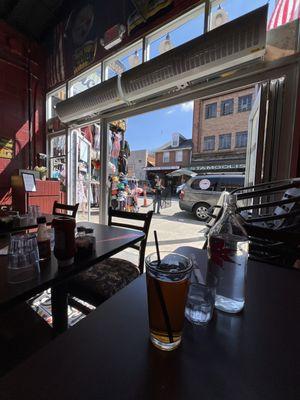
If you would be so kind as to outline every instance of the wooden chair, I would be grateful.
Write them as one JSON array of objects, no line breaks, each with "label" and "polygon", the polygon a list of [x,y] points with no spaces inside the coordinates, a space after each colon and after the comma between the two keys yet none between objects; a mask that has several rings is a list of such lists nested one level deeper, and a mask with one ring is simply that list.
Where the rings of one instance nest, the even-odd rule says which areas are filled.
[{"label": "wooden chair", "polygon": [[[77,210],[78,212],[79,203],[78,203],[74,205],[70,205],[59,203],[56,200],[53,205],[53,209],[52,214],[55,215],[68,215],[71,217],[76,218]],[[57,211],[59,210],[63,211],[61,212]],[[68,212],[71,212],[71,214],[68,214]]]},{"label": "wooden chair", "polygon": [[[80,274],[69,282],[69,304],[86,314],[90,311],[76,301],[74,297],[84,301],[96,307],[109,298],[118,291],[127,285],[144,272],[144,266],[145,252],[148,234],[153,213],[152,210],[146,214],[115,211],[110,207],[108,225],[143,231],[145,235],[144,239],[137,245],[130,246],[139,252],[139,261],[138,266],[127,260],[116,258],[110,258],[102,262],[95,265],[86,271]],[[125,222],[114,222],[113,218],[139,221],[143,221],[143,226],[138,226]]]}]

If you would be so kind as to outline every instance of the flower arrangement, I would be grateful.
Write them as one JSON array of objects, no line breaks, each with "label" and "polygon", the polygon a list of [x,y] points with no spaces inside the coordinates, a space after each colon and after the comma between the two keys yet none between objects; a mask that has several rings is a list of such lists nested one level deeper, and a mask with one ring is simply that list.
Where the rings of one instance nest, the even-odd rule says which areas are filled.
[{"label": "flower arrangement", "polygon": [[43,166],[39,167],[40,166],[35,166],[34,170],[38,172],[39,172],[40,176],[41,181],[42,180],[46,180],[47,174],[47,168]]}]

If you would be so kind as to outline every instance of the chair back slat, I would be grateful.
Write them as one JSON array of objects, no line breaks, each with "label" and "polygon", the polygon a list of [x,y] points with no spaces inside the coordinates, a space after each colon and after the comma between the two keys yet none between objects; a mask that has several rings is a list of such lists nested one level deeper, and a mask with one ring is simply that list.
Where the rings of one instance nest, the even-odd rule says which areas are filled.
[{"label": "chair back slat", "polygon": [[78,212],[79,203],[78,203],[74,205],[63,204],[56,201],[55,201],[53,205],[53,209],[52,214],[55,215],[70,215],[63,212],[58,211],[58,210],[65,211],[71,211],[71,217],[76,218],[77,210]]},{"label": "chair back slat", "polygon": [[111,226],[121,227],[125,228],[139,230],[143,231],[144,229],[144,227],[138,226],[134,226],[129,224],[114,222],[109,225]]},{"label": "chair back slat", "polygon": [[140,213],[135,213],[131,212],[114,210],[111,207],[109,210],[109,217],[124,218],[129,220],[133,220],[146,221],[148,213],[144,214]]},{"label": "chair back slat", "polygon": [[[110,206],[108,217],[108,225],[111,226],[123,227],[123,228],[140,230],[140,231],[144,232],[145,236],[141,241],[139,246],[135,245],[129,246],[139,251],[139,270],[142,275],[144,270],[144,266],[145,252],[149,230],[152,218],[153,212],[154,211],[150,211],[144,214],[140,213],[133,213],[124,211],[120,211],[114,210]],[[144,221],[143,226],[138,226],[127,223],[117,222],[113,221],[113,218],[119,218],[129,220]]]}]

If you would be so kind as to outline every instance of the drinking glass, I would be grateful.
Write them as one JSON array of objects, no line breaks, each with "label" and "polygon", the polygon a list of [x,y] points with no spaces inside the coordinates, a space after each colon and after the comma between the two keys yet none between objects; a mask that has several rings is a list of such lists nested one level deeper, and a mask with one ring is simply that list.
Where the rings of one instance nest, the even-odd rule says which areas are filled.
[{"label": "drinking glass", "polygon": [[161,252],[161,261],[158,260],[156,253],[151,254],[147,256],[145,261],[146,265],[149,323],[150,331],[150,339],[155,346],[162,350],[170,351],[178,347],[181,341],[184,318],[184,313],[189,283],[190,274],[192,269],[192,264],[189,259],[181,255],[174,253]]},{"label": "drinking glass", "polygon": [[40,271],[39,264],[39,253],[38,248],[37,239],[35,234],[24,234],[18,235],[11,236],[8,253],[9,257],[8,274],[8,281],[11,283],[19,283],[27,281],[33,279],[38,276]]},{"label": "drinking glass", "polygon": [[199,283],[192,283],[190,284],[188,296],[185,311],[185,315],[188,320],[192,323],[198,325],[206,325],[211,319],[213,314],[215,298],[216,288],[215,281],[209,284]]}]

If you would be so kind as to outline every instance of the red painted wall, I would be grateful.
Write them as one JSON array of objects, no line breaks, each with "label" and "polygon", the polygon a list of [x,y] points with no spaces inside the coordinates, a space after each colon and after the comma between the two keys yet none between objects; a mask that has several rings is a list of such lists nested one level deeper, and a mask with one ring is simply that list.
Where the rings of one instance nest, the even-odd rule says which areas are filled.
[{"label": "red painted wall", "polygon": [[16,170],[29,167],[29,146],[28,101],[28,58],[27,58],[29,48],[31,55],[31,60],[30,67],[32,74],[32,114],[33,132],[32,149],[33,167],[35,164],[35,160],[37,152],[45,152],[45,96],[44,61],[45,57],[42,49],[36,44],[15,31],[5,23],[0,20],[0,124],[1,128],[0,132],[0,136],[15,140],[14,156],[13,160],[0,158],[0,204],[11,204],[10,183],[10,177]]}]

